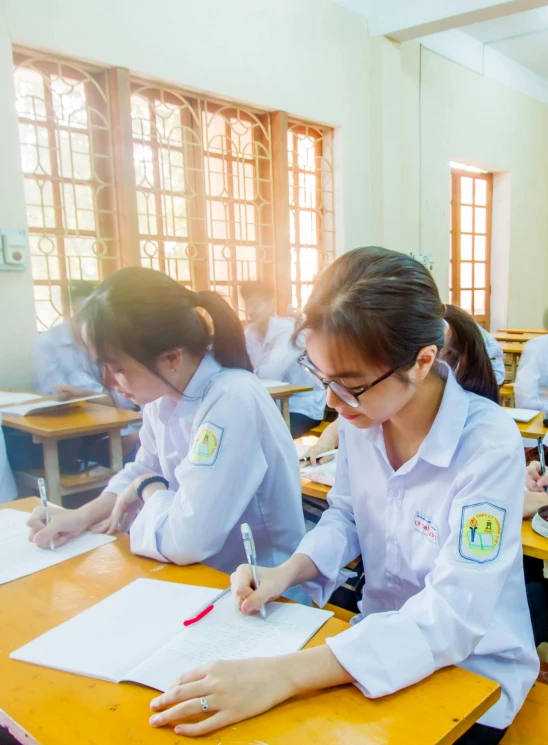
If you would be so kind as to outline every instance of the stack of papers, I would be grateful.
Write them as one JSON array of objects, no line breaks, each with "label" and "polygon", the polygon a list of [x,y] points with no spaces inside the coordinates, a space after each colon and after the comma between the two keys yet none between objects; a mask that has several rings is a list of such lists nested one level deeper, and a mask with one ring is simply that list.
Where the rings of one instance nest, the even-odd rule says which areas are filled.
[{"label": "stack of papers", "polygon": [[323,464],[318,464],[314,466],[310,465],[301,468],[301,474],[307,478],[314,482],[323,484],[329,486],[334,486],[335,481],[337,462],[337,455],[335,455],[333,459]]},{"label": "stack of papers", "polygon": [[29,530],[26,524],[31,514],[19,510],[9,509],[2,509],[0,513],[0,585],[42,570],[84,553],[115,540],[113,536],[100,535],[86,532],[54,550],[40,548],[28,540]]},{"label": "stack of papers", "polygon": [[192,626],[184,627],[182,622],[218,593],[218,589],[145,579],[137,579],[122,589],[70,620],[54,628],[11,654],[13,659],[112,682],[131,681],[164,691],[183,673],[207,662],[222,659],[243,659],[255,657],[272,657],[294,652],[301,648],[333,614],[328,612],[296,604],[272,602],[267,605],[267,617],[246,616],[237,610],[230,594],[221,599],[210,613]]}]

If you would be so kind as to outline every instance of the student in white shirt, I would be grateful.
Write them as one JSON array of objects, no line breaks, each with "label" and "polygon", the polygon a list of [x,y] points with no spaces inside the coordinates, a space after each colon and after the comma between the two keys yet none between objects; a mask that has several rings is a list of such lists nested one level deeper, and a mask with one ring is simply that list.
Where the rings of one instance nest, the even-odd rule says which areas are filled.
[{"label": "student in white shirt", "polygon": [[2,420],[2,416],[0,413],[0,503],[10,501],[17,498],[17,489],[11,468],[7,456],[3,430],[1,426]]},{"label": "student in white shirt", "polygon": [[525,344],[520,358],[514,387],[515,403],[517,408],[526,408],[548,412],[548,334],[542,334],[536,338],[532,339]]},{"label": "student in white shirt", "polygon": [[[345,253],[320,275],[307,306],[301,330],[307,332],[305,366],[328,386],[327,403],[340,413],[340,444],[336,482],[329,498],[330,505],[315,528],[305,536],[293,556],[279,567],[260,570],[260,589],[254,590],[248,566],[242,565],[232,577],[233,593],[243,612],[251,613],[295,584],[304,583],[314,600],[323,606],[344,577],[340,570],[361,553],[366,574],[360,613],[352,627],[317,647],[272,659],[215,662],[183,675],[172,689],[152,702],[154,727],[182,720],[175,732],[195,736],[258,714],[294,695],[352,682],[368,697],[380,697],[408,686],[453,663],[501,683],[502,697],[458,743],[497,743],[521,706],[538,673],[539,665],[533,640],[523,580],[521,536],[524,462],[520,436],[514,422],[492,401],[461,388],[447,364],[435,360],[444,345],[443,306],[429,270],[405,254],[369,246]],[[183,721],[200,713],[200,696],[206,699],[211,716],[195,724]],[[470,366],[489,364],[483,345]]]},{"label": "student in white shirt", "polygon": [[[134,461],[112,478],[101,496],[77,510],[52,510],[50,524],[46,527],[43,509],[36,509],[29,522],[33,542],[46,548],[51,537],[59,545],[87,528],[111,533],[130,527],[131,548],[134,553],[182,565],[200,562],[231,573],[245,557],[240,530],[242,521],[251,524],[260,561],[274,567],[293,552],[304,533],[299,471],[292,438],[271,397],[251,371],[241,324],[229,305],[215,292],[193,292],[161,272],[134,267],[110,275],[80,308],[75,321],[82,340],[105,372],[105,384],[135,403],[145,406],[140,448]],[[199,309],[210,315],[212,329]]]},{"label": "student in white shirt", "polygon": [[[449,364],[458,382],[467,390],[481,394],[495,402],[499,403],[499,392],[498,387],[504,381],[505,373],[502,350],[494,338],[478,325],[469,313],[455,305],[444,305],[444,312],[444,347],[439,357]],[[318,441],[306,452],[314,465],[318,455],[338,447],[338,431],[337,422],[332,422],[322,433]],[[484,345],[489,360],[480,351]]]},{"label": "student in white shirt", "polygon": [[[292,337],[295,330],[295,319],[274,316],[274,304],[275,298],[273,290],[265,281],[250,281],[240,284],[240,290],[249,322],[245,330],[246,346],[256,374],[261,379],[277,380],[296,385],[311,386],[311,381],[298,363],[298,359],[303,350],[293,344]],[[294,395],[289,400],[291,434],[293,438],[302,436],[323,419],[325,407],[325,391],[315,383],[314,390]]]}]

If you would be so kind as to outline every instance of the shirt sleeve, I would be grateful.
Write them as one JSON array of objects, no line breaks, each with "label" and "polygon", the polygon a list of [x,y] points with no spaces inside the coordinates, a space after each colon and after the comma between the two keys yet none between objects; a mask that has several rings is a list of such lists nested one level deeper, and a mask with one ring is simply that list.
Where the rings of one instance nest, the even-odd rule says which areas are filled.
[{"label": "shirt sleeve", "polygon": [[[458,477],[449,516],[449,535],[425,581],[425,588],[409,599],[399,610],[371,614],[345,632],[326,641],[340,663],[353,677],[364,694],[371,697],[385,695],[417,682],[442,667],[459,663],[469,657],[489,628],[501,591],[511,570],[521,559],[521,532],[523,497],[523,453],[517,446],[502,450],[484,450]],[[461,542],[466,525],[464,516],[474,509],[498,515],[501,526],[499,551],[492,560],[478,562],[474,557],[468,558]]]},{"label": "shirt sleeve", "polygon": [[139,433],[140,439],[140,446],[134,461],[125,465],[123,469],[110,480],[105,489],[105,491],[118,494],[128,486],[137,478],[146,474],[153,474],[162,475],[162,469],[159,461],[155,436],[151,416],[150,410],[145,406],[143,414],[143,423]]},{"label": "shirt sleeve", "polygon": [[495,338],[486,332],[484,339],[485,341],[487,352],[492,364],[495,375],[496,381],[499,386],[503,384],[506,376],[502,349]]},{"label": "shirt sleeve", "polygon": [[349,576],[340,570],[360,555],[361,551],[352,506],[344,428],[339,425],[339,444],[336,476],[334,485],[328,496],[329,507],[323,514],[316,527],[305,535],[295,552],[309,556],[321,574],[312,581],[302,584],[316,605],[323,606],[337,587]]},{"label": "shirt sleeve", "polygon": [[191,449],[176,470],[176,479],[180,486],[178,491],[166,490],[158,491],[149,498],[132,525],[130,533],[131,550],[135,553],[164,561],[168,560],[180,565],[201,562],[218,553],[263,481],[267,468],[267,462],[260,443],[258,428],[260,421],[256,410],[259,404],[250,394],[232,389],[228,392],[220,388],[216,395],[211,394],[195,422],[191,436]]},{"label": "shirt sleeve", "polygon": [[516,406],[519,408],[526,408],[544,411],[548,409],[548,401],[541,396],[540,384],[542,373],[539,360],[539,356],[535,347],[525,343],[520,360],[516,377],[514,390]]}]

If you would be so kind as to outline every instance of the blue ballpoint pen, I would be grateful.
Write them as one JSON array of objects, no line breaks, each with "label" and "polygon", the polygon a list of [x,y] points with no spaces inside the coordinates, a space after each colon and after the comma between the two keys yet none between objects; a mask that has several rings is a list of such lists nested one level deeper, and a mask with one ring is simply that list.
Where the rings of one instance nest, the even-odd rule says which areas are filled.
[{"label": "blue ballpoint pen", "polygon": [[[250,564],[255,585],[255,589],[259,589],[259,581],[257,571],[257,559],[254,541],[251,529],[248,523],[243,523],[241,526],[241,532],[248,563]],[[266,618],[266,610],[264,605],[260,607],[260,611],[262,618]]]}]

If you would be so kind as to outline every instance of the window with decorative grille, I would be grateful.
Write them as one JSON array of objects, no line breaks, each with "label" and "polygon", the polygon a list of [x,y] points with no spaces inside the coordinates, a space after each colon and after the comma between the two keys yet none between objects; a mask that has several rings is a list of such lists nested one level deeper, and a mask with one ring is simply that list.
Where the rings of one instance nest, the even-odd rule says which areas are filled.
[{"label": "window with decorative grille", "polygon": [[211,289],[221,293],[244,318],[237,285],[244,280],[269,279],[277,289],[279,313],[285,314],[288,304],[300,309],[307,301],[316,275],[334,257],[332,129],[290,120],[284,112],[271,113],[208,98],[159,83],[132,79],[128,71],[115,68],[104,70],[20,50],[15,53],[15,84],[38,324],[40,330],[51,327],[70,314],[70,283],[82,279],[97,282],[123,264],[139,264],[161,270],[195,290]]},{"label": "window with decorative grille", "polygon": [[104,72],[32,54],[15,53],[15,85],[30,246],[38,329],[43,330],[51,327],[70,314],[69,288],[72,281],[83,280],[98,282],[107,274],[120,266],[112,160],[111,127],[109,115],[108,92]]},{"label": "window with decorative grille", "polygon": [[290,122],[287,135],[288,143],[289,194],[290,214],[290,235],[292,302],[293,308],[301,308],[306,304],[317,275],[334,257],[334,225],[332,135],[331,130],[297,122]]},{"label": "window with decorative grille", "polygon": [[488,329],[490,320],[490,258],[492,203],[492,173],[477,173],[453,169],[451,173],[451,221],[449,278],[450,302],[459,306],[470,313],[481,326]]}]

